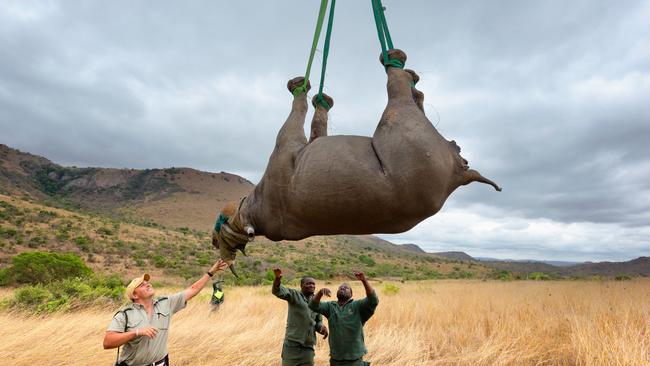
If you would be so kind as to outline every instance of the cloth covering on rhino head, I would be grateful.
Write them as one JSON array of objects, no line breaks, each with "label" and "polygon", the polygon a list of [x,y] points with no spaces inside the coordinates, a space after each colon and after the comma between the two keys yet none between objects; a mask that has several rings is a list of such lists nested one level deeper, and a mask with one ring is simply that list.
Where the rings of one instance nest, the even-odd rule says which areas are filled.
[{"label": "cloth covering on rhino head", "polygon": [[229,217],[227,221],[222,223],[219,230],[213,230],[212,239],[212,245],[219,249],[221,258],[225,261],[231,261],[235,259],[237,249],[244,251],[246,245],[251,239],[247,234],[246,236],[239,213],[239,206],[234,214]]}]

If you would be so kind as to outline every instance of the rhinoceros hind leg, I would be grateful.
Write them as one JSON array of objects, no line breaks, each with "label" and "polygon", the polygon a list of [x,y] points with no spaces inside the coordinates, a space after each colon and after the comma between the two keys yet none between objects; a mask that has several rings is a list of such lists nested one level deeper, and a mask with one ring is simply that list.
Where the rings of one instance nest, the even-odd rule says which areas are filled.
[{"label": "rhinoceros hind leg", "polygon": [[[276,141],[276,150],[281,149],[288,148],[292,151],[298,150],[308,143],[304,131],[304,125],[307,109],[306,93],[299,93],[298,95],[294,95],[290,114],[282,127],[278,133]],[[304,77],[298,77],[288,80],[287,87],[292,94],[294,90],[304,84]],[[307,85],[307,91],[311,88],[308,80]]]},{"label": "rhinoceros hind leg", "polygon": [[[405,53],[401,50],[397,49],[390,49],[392,50],[388,50],[388,56],[389,60],[392,59],[396,59],[400,61],[404,64],[406,63],[407,57]],[[383,52],[379,55],[379,60],[381,64],[385,66],[384,58],[383,56]]]},{"label": "rhinoceros hind leg", "polygon": [[[304,83],[304,77],[300,76],[292,79],[287,82],[287,87],[290,92],[293,93],[294,89],[303,85]],[[307,82],[307,87],[306,91],[309,91],[311,87],[309,80]]]},{"label": "rhinoceros hind leg", "polygon": [[404,71],[408,72],[411,76],[412,79],[411,88],[413,99],[420,110],[424,113],[423,104],[424,98],[424,94],[415,87],[415,86],[418,82],[420,79],[419,75],[414,71],[410,69],[405,69]]},{"label": "rhinoceros hind leg", "polygon": [[313,141],[318,137],[327,136],[328,112],[334,105],[333,99],[329,96],[323,93],[322,97],[324,101],[330,108],[326,108],[323,104],[319,103],[318,95],[315,95],[312,99],[312,104],[315,109],[311,125],[311,131],[309,143]]}]

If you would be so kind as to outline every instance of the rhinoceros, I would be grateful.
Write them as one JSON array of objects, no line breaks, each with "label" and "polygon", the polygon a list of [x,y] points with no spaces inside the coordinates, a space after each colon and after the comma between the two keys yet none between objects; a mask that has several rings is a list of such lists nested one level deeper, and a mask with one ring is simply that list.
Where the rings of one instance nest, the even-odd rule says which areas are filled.
[{"label": "rhinoceros", "polygon": [[[236,249],[243,250],[247,242],[257,235],[263,235],[272,241],[301,239],[316,235],[392,233],[407,231],[423,220],[437,213],[451,193],[459,187],[475,181],[491,185],[498,191],[502,190],[496,183],[484,177],[477,171],[469,168],[456,143],[441,136],[425,115],[423,108],[423,93],[414,87],[419,78],[415,72],[394,67],[386,67],[388,102],[373,137],[343,135],[327,136],[328,109],[312,100],[315,109],[309,142],[303,128],[308,108],[306,92],[295,95],[289,116],[277,135],[276,143],[263,177],[252,193],[241,200],[219,231],[214,233],[213,244],[218,248],[223,259],[231,261],[235,259]],[[406,62],[406,54],[399,49],[389,50],[389,58]],[[303,84],[304,78],[299,77],[289,81],[287,86],[290,92]],[[333,99],[323,96],[329,105],[333,106]]]}]

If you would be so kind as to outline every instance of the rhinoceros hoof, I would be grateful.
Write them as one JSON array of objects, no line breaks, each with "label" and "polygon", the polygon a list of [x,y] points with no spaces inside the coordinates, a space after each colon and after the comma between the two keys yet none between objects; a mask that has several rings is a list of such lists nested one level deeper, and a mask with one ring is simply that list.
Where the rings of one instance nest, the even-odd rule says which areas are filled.
[{"label": "rhinoceros hoof", "polygon": [[[292,94],[294,89],[303,85],[304,83],[304,77],[300,76],[292,79],[288,81],[287,86],[288,89]],[[311,87],[309,81],[307,81],[307,91],[309,91]]]},{"label": "rhinoceros hoof", "polygon": [[418,84],[416,83],[419,82],[420,78],[418,74],[414,71],[410,69],[405,69],[403,70],[407,72],[411,75],[414,84]]},{"label": "rhinoceros hoof", "polygon": [[[391,59],[395,59],[399,60],[404,64],[406,63],[407,57],[405,53],[401,50],[397,49],[390,49],[392,50],[388,50],[388,58]],[[382,52],[379,57],[380,63],[385,66],[384,62],[383,53],[384,52]]]},{"label": "rhinoceros hoof", "polygon": [[[331,109],[334,105],[333,99],[331,97],[324,93],[322,93],[323,98],[328,105],[329,105]],[[316,94],[312,99],[312,104],[315,109],[319,104],[318,103],[317,97],[318,99],[318,94]]]}]

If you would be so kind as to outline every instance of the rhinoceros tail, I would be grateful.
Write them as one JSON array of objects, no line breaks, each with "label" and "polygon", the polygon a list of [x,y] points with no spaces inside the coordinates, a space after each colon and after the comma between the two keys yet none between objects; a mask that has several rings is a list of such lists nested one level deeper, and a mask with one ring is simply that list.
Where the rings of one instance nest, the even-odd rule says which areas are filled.
[{"label": "rhinoceros tail", "polygon": [[495,182],[482,176],[479,172],[473,169],[467,169],[463,174],[463,181],[460,185],[466,185],[472,182],[478,182],[490,185],[494,187],[496,191],[502,191],[502,188],[498,186]]}]

